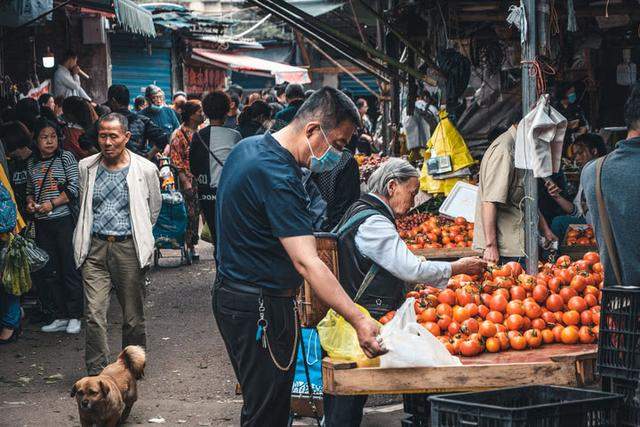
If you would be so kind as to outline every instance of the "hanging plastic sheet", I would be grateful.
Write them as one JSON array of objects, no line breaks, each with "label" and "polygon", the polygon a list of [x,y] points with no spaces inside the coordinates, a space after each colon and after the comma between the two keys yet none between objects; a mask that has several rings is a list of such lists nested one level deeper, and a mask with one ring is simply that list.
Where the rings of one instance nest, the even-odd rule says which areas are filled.
[{"label": "hanging plastic sheet", "polygon": [[563,116],[549,104],[549,94],[543,94],[538,100],[535,107],[521,120],[518,126],[515,150],[515,168],[533,170],[535,178],[545,178],[559,171],[561,164],[562,149],[564,138],[567,128],[567,119]]}]

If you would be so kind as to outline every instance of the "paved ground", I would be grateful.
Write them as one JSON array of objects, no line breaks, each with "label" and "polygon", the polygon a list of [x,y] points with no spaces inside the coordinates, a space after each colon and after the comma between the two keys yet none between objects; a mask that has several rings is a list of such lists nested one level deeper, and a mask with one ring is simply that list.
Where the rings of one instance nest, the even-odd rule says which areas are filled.
[{"label": "paved ground", "polygon": [[[166,425],[211,426],[227,426],[238,425],[242,397],[235,395],[235,378],[211,312],[209,286],[213,279],[211,246],[201,245],[202,261],[189,267],[173,268],[162,268],[151,273],[151,283],[146,305],[148,336],[148,359],[146,377],[140,384],[139,400],[134,407],[127,425],[156,425],[148,421],[154,418],[163,418]],[[0,426],[79,426],[75,400],[68,394],[74,382],[84,375],[84,335],[45,334],[30,325],[18,343],[0,347]],[[373,404],[387,404],[382,407],[368,408],[363,425],[368,427],[398,425],[403,414],[398,402],[377,399]],[[110,313],[110,344],[115,357],[120,344],[120,308],[113,298]],[[176,259],[162,259],[161,265],[176,264]],[[298,425],[314,425],[308,420],[296,420]]]}]

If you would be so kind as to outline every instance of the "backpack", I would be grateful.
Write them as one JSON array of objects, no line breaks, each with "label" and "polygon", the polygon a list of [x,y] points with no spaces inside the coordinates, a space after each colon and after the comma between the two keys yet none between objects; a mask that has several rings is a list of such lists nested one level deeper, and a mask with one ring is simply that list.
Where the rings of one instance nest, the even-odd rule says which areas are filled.
[{"label": "backpack", "polygon": [[17,222],[17,207],[11,196],[11,194],[2,182],[0,182],[0,233],[10,232],[15,229]]}]

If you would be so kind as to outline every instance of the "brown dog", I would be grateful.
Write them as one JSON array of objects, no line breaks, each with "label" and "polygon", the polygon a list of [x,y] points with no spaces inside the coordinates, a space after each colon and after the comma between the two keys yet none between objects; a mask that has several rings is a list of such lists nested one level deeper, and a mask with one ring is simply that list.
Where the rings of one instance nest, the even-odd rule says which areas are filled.
[{"label": "brown dog", "polygon": [[125,421],[129,414],[133,405],[137,399],[137,385],[135,381],[143,377],[146,360],[145,351],[141,346],[127,346],[119,355],[117,360],[103,369],[99,376],[87,376],[77,381],[71,391],[71,396],[76,398],[82,427],[97,426],[113,427]]}]

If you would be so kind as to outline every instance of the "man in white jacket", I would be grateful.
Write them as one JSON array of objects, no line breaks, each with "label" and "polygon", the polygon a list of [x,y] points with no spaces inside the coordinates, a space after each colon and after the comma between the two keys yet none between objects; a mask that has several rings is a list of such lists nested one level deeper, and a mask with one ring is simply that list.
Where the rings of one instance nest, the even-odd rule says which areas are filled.
[{"label": "man in white jacket", "polygon": [[95,376],[109,363],[110,355],[107,339],[107,313],[109,305],[109,295],[113,284],[123,311],[122,347],[129,345],[146,345],[146,334],[143,304],[145,275],[153,255],[155,241],[151,230],[161,209],[161,198],[158,171],[153,163],[125,148],[130,136],[127,119],[122,114],[112,113],[100,118],[97,125],[100,153],[84,159],[79,164],[80,209],[78,222],[74,234],[74,253],[77,266],[82,269],[86,305],[85,310],[87,324],[85,358],[88,373]]},{"label": "man in white jacket", "polygon": [[54,96],[62,96],[65,98],[73,96],[79,96],[91,102],[91,99],[81,86],[80,77],[79,75],[80,69],[77,62],[78,60],[78,55],[73,51],[67,51],[62,58],[61,62],[54,74],[53,81],[53,86]]}]

